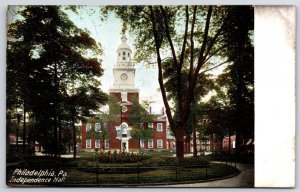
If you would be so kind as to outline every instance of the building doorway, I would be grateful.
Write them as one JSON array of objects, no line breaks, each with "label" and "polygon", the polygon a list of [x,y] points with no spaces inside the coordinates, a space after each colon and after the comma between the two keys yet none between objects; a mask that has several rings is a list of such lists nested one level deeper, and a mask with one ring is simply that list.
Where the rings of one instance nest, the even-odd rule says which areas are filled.
[{"label": "building doorway", "polygon": [[124,152],[128,152],[129,151],[128,144],[128,140],[126,141],[122,141],[121,144],[121,151]]}]

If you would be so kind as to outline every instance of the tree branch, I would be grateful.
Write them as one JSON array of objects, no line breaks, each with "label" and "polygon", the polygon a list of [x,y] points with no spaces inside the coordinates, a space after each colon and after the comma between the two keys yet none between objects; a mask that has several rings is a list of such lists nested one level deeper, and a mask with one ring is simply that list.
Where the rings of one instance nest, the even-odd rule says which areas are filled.
[{"label": "tree branch", "polygon": [[206,72],[214,69],[229,62],[229,60],[227,60],[213,67],[200,72],[199,75],[200,75]]},{"label": "tree branch", "polygon": [[[150,65],[159,63],[157,61],[155,62],[156,61],[150,62],[150,61],[146,64]],[[167,59],[168,59],[173,57],[166,57],[160,60],[163,61]]]},{"label": "tree branch", "polygon": [[208,34],[210,22],[211,17],[212,13],[212,6],[209,6],[207,15],[205,27],[204,36],[202,44],[198,58],[198,65],[197,65],[194,77],[195,80],[195,76],[197,79],[197,75],[200,69],[204,63],[203,60],[204,62],[204,54],[206,47],[208,38]]},{"label": "tree branch", "polygon": [[[168,23],[168,17],[162,5],[160,7],[164,19],[163,19],[166,31],[166,35],[170,46],[171,48],[174,64],[176,66],[177,84],[177,97],[178,97],[177,102],[180,111],[182,108],[182,86],[182,79],[181,72],[183,61],[184,55],[185,54],[181,52],[181,56],[182,60],[180,58],[180,62],[178,65],[177,58],[172,40],[171,38],[170,31]],[[187,18],[185,30],[185,35],[183,45],[184,50],[185,48],[186,41],[186,37],[188,22],[188,10],[186,11],[187,17]],[[183,50],[182,50],[183,52],[185,51]],[[180,115],[182,115],[181,113]]]},{"label": "tree branch", "polygon": [[207,57],[216,41],[220,34],[223,28],[222,25],[218,30],[214,36],[207,49],[204,57],[205,59]]},{"label": "tree branch", "polygon": [[168,19],[165,11],[162,5],[161,4],[160,8],[162,12],[163,16],[164,19],[163,19],[166,30],[166,34],[171,50],[173,58],[174,63],[176,67],[178,67],[177,58],[174,46],[171,38],[170,31],[168,24]]},{"label": "tree branch", "polygon": [[196,13],[197,7],[195,4],[194,8],[192,22],[191,27],[191,31],[190,40],[191,44],[190,51],[191,49],[190,57],[190,61],[189,76],[189,83],[191,83],[193,71],[194,67],[193,68],[194,56],[194,29],[196,17]]},{"label": "tree branch", "polygon": [[204,63],[206,63],[210,58],[216,54],[221,50],[226,47],[224,46],[221,47],[216,50],[211,54],[210,55],[209,57],[205,59]]},{"label": "tree branch", "polygon": [[186,22],[185,27],[184,38],[182,47],[180,59],[179,66],[180,70],[181,70],[184,60],[186,46],[187,40],[188,25],[189,19],[188,6],[184,6],[186,7]]},{"label": "tree branch", "polygon": [[210,21],[212,13],[212,6],[209,6],[208,9],[205,27],[203,40],[201,48],[199,53],[197,65],[195,72],[193,73],[192,80],[189,84],[186,100],[185,107],[183,111],[182,111],[185,115],[184,119],[186,120],[188,117],[190,108],[190,104],[191,104],[194,98],[194,90],[198,76],[199,71],[200,69],[203,65],[205,60],[203,55],[206,47],[208,37],[208,33],[209,29]]},{"label": "tree branch", "polygon": [[166,90],[165,89],[163,81],[162,69],[162,65],[160,53],[159,49],[160,49],[159,43],[158,40],[158,33],[155,26],[155,21],[154,12],[152,6],[149,6],[151,14],[152,29],[154,36],[156,51],[157,55],[158,71],[159,78],[158,79],[162,95],[164,104],[165,105],[167,117],[170,124],[171,129],[175,134],[175,125],[172,116],[169,104],[167,100]]}]

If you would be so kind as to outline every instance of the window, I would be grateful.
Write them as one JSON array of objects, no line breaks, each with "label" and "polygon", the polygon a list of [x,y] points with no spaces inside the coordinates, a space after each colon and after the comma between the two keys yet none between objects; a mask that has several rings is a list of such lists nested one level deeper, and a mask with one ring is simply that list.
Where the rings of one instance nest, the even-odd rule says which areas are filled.
[{"label": "window", "polygon": [[124,57],[126,54],[124,51],[123,53]]},{"label": "window", "polygon": [[109,148],[109,140],[104,140],[105,144],[105,148]]},{"label": "window", "polygon": [[158,139],[157,142],[157,148],[162,148],[163,146],[162,147],[163,143],[161,139]]},{"label": "window", "polygon": [[153,139],[149,139],[151,140],[148,140],[148,148],[153,148]]},{"label": "window", "polygon": [[148,123],[148,128],[153,128],[153,123]]},{"label": "window", "polygon": [[100,141],[101,140],[97,139],[95,141],[95,148],[100,148]]},{"label": "window", "polygon": [[157,130],[158,132],[162,132],[163,130],[163,128],[162,123],[157,123]]},{"label": "window", "polygon": [[103,123],[103,128],[107,129],[105,128],[107,128],[107,123]]},{"label": "window", "polygon": [[122,101],[127,101],[127,92],[122,92],[121,95]]},{"label": "window", "polygon": [[123,60],[126,60],[126,57],[123,57]]},{"label": "window", "polygon": [[91,148],[91,139],[87,139],[86,142],[86,148]]},{"label": "window", "polygon": [[144,140],[142,139],[140,139],[140,147],[143,148],[144,148]]},{"label": "window", "polygon": [[92,124],[88,123],[86,125],[86,132],[89,132],[91,129],[91,125]]},{"label": "window", "polygon": [[100,123],[95,123],[95,130],[96,132],[100,132],[100,127],[101,129]]}]

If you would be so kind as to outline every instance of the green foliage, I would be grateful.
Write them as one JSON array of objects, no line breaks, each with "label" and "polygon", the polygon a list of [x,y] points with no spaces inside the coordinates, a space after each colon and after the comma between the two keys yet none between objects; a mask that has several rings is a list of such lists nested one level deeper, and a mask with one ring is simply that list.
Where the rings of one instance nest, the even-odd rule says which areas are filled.
[{"label": "green foliage", "polygon": [[202,158],[198,157],[193,157],[183,158],[179,159],[174,157],[167,157],[157,158],[153,157],[153,158],[143,161],[143,166],[148,166],[155,167],[173,165],[184,166],[186,167],[191,166],[204,167],[209,165],[209,162],[206,160]]},{"label": "green foliage", "polygon": [[252,153],[242,153],[238,155],[232,154],[234,155],[231,155],[227,153],[215,153],[205,156],[206,159],[210,161],[217,161],[232,162],[241,163],[250,164],[254,164],[254,154]]},{"label": "green foliage", "polygon": [[[67,130],[72,128],[70,121],[73,125],[73,132],[75,132],[75,126],[76,118],[80,112],[84,112],[90,109],[98,108],[101,104],[105,104],[108,99],[106,94],[101,91],[99,81],[94,77],[100,77],[103,72],[100,61],[101,49],[94,39],[90,37],[88,32],[77,27],[60,8],[59,6],[35,6],[30,5],[17,8],[17,19],[9,24],[7,33],[8,37],[7,48],[7,80],[8,84],[7,89],[7,109],[23,108],[26,113],[30,112],[30,121],[34,121],[34,128],[30,130],[35,132],[28,135],[36,135],[32,139],[39,137],[42,144],[49,145],[54,145],[54,149],[49,151],[58,151],[57,139],[61,142],[66,142],[67,136],[69,141],[72,138]],[[63,132],[65,132],[65,137],[61,137]]]},{"label": "green foliage", "polygon": [[132,126],[133,128],[130,132],[131,136],[136,139],[142,139],[146,140],[152,138],[153,138],[153,136],[154,130],[147,127],[143,127],[146,122],[147,124],[156,120],[156,116],[152,114],[149,114],[144,107],[140,104],[139,103],[138,99],[134,98],[132,101],[132,106],[130,112],[127,117],[132,122]]},{"label": "green foliage", "polygon": [[109,150],[109,152],[102,152],[102,151],[97,153],[96,152],[94,157],[90,157],[91,160],[96,159],[98,163],[108,163],[112,164],[117,163],[133,163],[140,162],[144,160],[149,158],[149,156],[144,156],[139,154],[127,153],[123,152],[119,153],[118,154],[115,150],[112,154]]},{"label": "green foliage", "polygon": [[114,95],[110,95],[109,98],[109,103],[108,101],[109,109],[109,114],[106,114],[109,116],[107,116],[110,120],[118,122],[119,121],[121,121],[121,111],[120,104],[118,102],[118,97],[117,99]]},{"label": "green foliage", "polygon": [[241,138],[254,138],[254,49],[252,40],[252,36],[254,28],[254,8],[251,6],[242,6],[240,7],[228,7],[227,9],[228,13],[225,19],[225,28],[223,43],[226,47],[226,54],[228,55],[228,59],[233,63],[229,65],[224,73],[219,78],[219,85],[227,88],[228,102],[228,109],[226,113],[228,121],[228,127],[230,127],[232,132],[235,132],[237,137],[236,146],[237,152],[239,152]]}]

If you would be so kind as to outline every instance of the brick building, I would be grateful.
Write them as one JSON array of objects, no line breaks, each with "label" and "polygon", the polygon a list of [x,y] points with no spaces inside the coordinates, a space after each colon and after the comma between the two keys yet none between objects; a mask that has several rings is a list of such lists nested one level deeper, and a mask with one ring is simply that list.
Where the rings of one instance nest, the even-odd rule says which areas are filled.
[{"label": "brick building", "polygon": [[[145,140],[132,138],[130,132],[132,129],[132,123],[128,118],[134,99],[139,100],[139,89],[135,87],[135,68],[131,61],[131,56],[132,52],[127,43],[127,39],[124,34],[121,39],[122,40],[117,50],[117,62],[113,69],[113,86],[109,90],[110,97],[115,97],[120,108],[120,121],[109,121],[108,123],[104,124],[95,118],[91,118],[88,120],[82,122],[82,150],[93,150],[97,149],[108,150],[124,151],[128,152],[141,150],[140,148],[148,150],[164,150],[170,148],[170,144],[167,138],[167,122],[164,113],[156,115],[156,120],[149,123],[142,123],[140,126],[141,129],[153,129],[153,138]],[[109,135],[109,139],[101,138],[101,133],[99,132],[103,127],[106,129]],[[93,132],[95,134],[90,134],[89,132]]]}]

